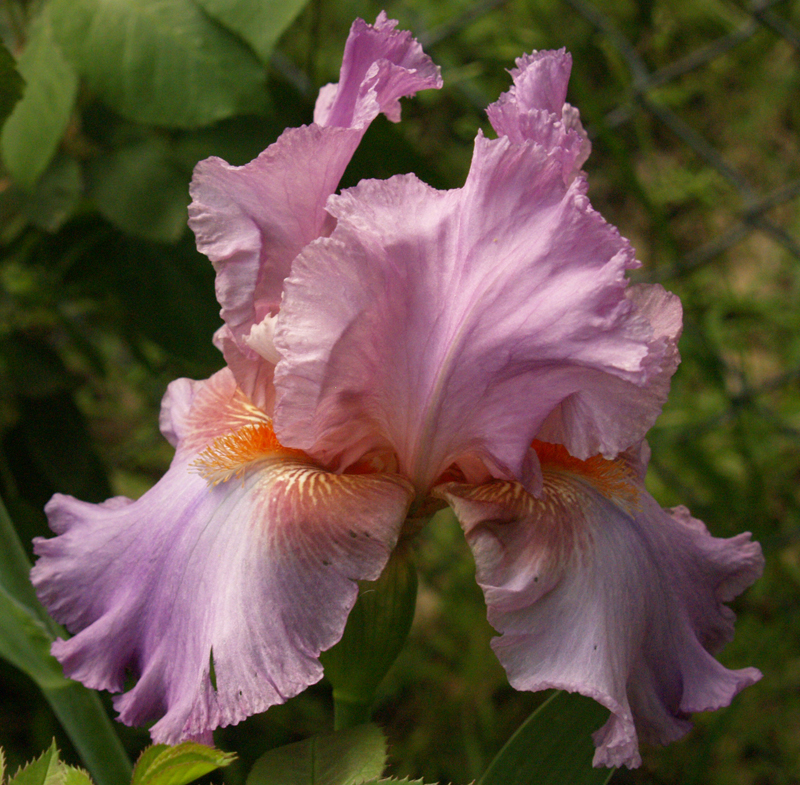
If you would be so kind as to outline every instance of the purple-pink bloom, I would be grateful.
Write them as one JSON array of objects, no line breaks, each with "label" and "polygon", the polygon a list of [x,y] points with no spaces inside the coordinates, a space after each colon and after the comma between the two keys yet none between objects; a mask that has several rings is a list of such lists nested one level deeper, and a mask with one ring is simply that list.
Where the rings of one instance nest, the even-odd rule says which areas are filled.
[{"label": "purple-pink bloom", "polygon": [[678,361],[681,303],[658,285],[629,285],[625,273],[638,265],[629,243],[590,206],[582,167],[590,148],[577,111],[565,102],[571,59],[563,50],[525,55],[511,72],[515,85],[487,110],[498,138],[478,136],[467,182],[459,189],[438,192],[412,175],[368,181],[336,194],[339,179],[368,125],[381,111],[397,122],[400,97],[440,84],[438,70],[414,40],[381,14],[373,27],[357,20],[347,42],[339,83],[321,90],[312,125],[287,131],[252,163],[235,168],[216,158],[197,165],[189,217],[200,249],[214,262],[224,325],[215,337],[228,366],[206,381],[172,383],[162,406],[161,429],[177,451],[167,475],[139,500],[113,499],[99,506],[56,495],[46,509],[57,538],[35,542],[40,557],[32,576],[44,603],[76,636],[53,647],[67,674],[94,688],[121,691],[128,670],[139,682],[115,701],[122,722],[151,722],[155,741],[210,740],[210,731],[290,698],[323,676],[318,654],[339,640],[357,592],[356,580],[377,578],[409,519],[425,517],[446,502],[452,506],[472,547],[491,622],[500,633],[493,646],[516,689],[557,687],[589,695],[611,710],[609,721],[595,735],[595,765],[639,765],[638,740],[667,743],[688,730],[688,713],[726,706],[737,692],[761,676],[754,668],[729,672],[711,656],[733,635],[733,615],[725,605],[761,574],[761,551],[747,536],[717,540],[683,508],[664,512],[645,490],[646,433],[659,414]]},{"label": "purple-pink bloom", "polygon": [[271,376],[278,358],[272,347],[273,318],[280,307],[284,280],[289,274],[293,259],[309,242],[330,232],[334,222],[325,207],[369,125],[381,112],[396,123],[400,118],[399,98],[423,89],[442,87],[439,70],[408,32],[394,30],[397,23],[381,13],[373,27],[358,19],[353,25],[345,49],[339,82],[322,88],[315,108],[313,125],[286,130],[278,140],[246,166],[234,167],[215,157],[197,164],[190,191],[193,199],[189,212],[189,222],[196,235],[198,248],[211,259],[217,272],[216,291],[225,324],[214,338],[242,389],[256,405],[271,414],[274,393]]}]

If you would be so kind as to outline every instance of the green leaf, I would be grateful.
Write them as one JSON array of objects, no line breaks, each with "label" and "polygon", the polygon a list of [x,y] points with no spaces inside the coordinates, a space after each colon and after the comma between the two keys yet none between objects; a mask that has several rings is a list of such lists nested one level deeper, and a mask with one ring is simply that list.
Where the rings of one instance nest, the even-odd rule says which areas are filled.
[{"label": "green leaf", "polygon": [[5,121],[22,95],[25,82],[17,70],[15,61],[5,45],[0,42],[0,126]]},{"label": "green leaf", "polygon": [[360,785],[365,781],[380,777],[386,761],[386,740],[378,727],[370,723],[323,736],[318,736],[271,750],[257,760],[247,779],[246,785]]},{"label": "green leaf", "polygon": [[11,598],[21,606],[38,615],[40,621],[52,625],[51,629],[56,629],[39,602],[29,578],[31,566],[13,523],[10,518],[2,500],[0,500],[0,588],[7,597]]},{"label": "green leaf", "polygon": [[607,710],[592,700],[581,695],[557,692],[549,698],[524,722],[491,763],[477,785],[597,785],[603,785],[611,779],[614,770],[592,768],[594,749],[590,735],[601,726],[607,716]]},{"label": "green leaf", "polygon": [[307,4],[308,0],[195,0],[199,5],[211,16],[230,30],[243,38],[254,50],[263,62],[267,62],[274,46],[281,35]]},{"label": "green leaf", "polygon": [[227,766],[236,758],[235,754],[225,752],[203,745],[192,742],[185,742],[176,746],[154,745],[146,749],[139,758],[134,769],[131,785],[184,785],[218,768]]},{"label": "green leaf", "polygon": [[416,780],[411,780],[405,777],[402,781],[395,778],[383,778],[379,779],[373,779],[360,785],[425,785],[422,779]]},{"label": "green leaf", "polygon": [[54,739],[49,749],[42,754],[42,756],[19,770],[15,776],[11,779],[8,785],[64,785],[66,777],[64,767],[59,758],[59,754]]},{"label": "green leaf", "polygon": [[265,71],[251,51],[235,36],[216,23],[191,0],[128,0],[124,2],[107,2],[103,0],[53,0],[52,12],[55,35],[79,72],[106,103],[122,115],[140,122],[169,127],[194,128],[235,114],[259,111],[265,102]]},{"label": "green leaf", "polygon": [[75,105],[78,86],[78,77],[66,60],[54,38],[50,15],[46,6],[31,26],[27,43],[18,61],[18,69],[27,84],[22,96],[3,127],[0,139],[0,148],[5,164],[15,181],[26,189],[31,189],[50,163],[64,135]]},{"label": "green leaf", "polygon": [[28,219],[36,226],[50,232],[57,232],[75,211],[83,188],[81,167],[76,159],[59,152],[38,181],[24,206],[24,211]]},{"label": "green leaf", "polygon": [[0,784],[4,783],[5,769],[5,756],[2,748],[0,746]]},{"label": "green leaf", "polygon": [[61,666],[50,653],[52,638],[40,620],[35,617],[34,613],[12,597],[4,588],[0,587],[0,656],[28,675],[42,688],[54,688],[68,684],[68,680],[64,678]]},{"label": "green leaf", "polygon": [[101,214],[124,231],[146,239],[167,242],[176,242],[187,227],[188,190],[190,175],[175,165],[168,140],[160,136],[153,135],[95,159],[90,166],[90,196],[94,199]]},{"label": "green leaf", "polygon": [[[59,753],[54,739],[49,749],[38,759],[19,770],[15,776],[9,781],[8,785],[93,785],[88,773],[81,769],[65,765],[59,758]],[[0,784],[3,780],[3,768],[0,764]],[[2,753],[0,749],[0,763],[2,763]]]},{"label": "green leaf", "polygon": [[97,694],[78,683],[69,681],[65,686],[43,690],[44,695],[83,761],[99,785],[126,785],[130,782],[131,768],[129,760]]},{"label": "green leaf", "polygon": [[84,770],[79,768],[68,766],[64,766],[65,777],[63,785],[93,785],[92,781],[88,773]]}]

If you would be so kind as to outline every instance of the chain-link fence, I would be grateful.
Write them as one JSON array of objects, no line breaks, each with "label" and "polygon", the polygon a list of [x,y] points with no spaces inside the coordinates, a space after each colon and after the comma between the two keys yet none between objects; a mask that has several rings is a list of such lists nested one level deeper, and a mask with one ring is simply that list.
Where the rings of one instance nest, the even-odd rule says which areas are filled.
[{"label": "chain-link fence", "polygon": [[694,71],[712,65],[714,61],[748,40],[760,29],[765,28],[800,51],[800,32],[786,19],[778,14],[774,7],[790,5],[784,0],[767,0],[750,4],[748,9],[751,16],[731,32],[721,36],[656,70],[649,70],[633,44],[617,28],[611,19],[585,0],[563,0],[566,4],[599,30],[621,55],[630,72],[632,90],[629,99],[604,117],[604,124],[609,131],[629,121],[636,112],[648,112],[688,146],[711,167],[735,187],[740,199],[739,220],[723,229],[717,236],[707,240],[683,255],[674,265],[656,271],[653,277],[661,280],[686,273],[712,260],[755,230],[760,230],[782,246],[796,258],[800,260],[800,242],[792,227],[771,219],[769,213],[775,207],[800,197],[800,178],[792,178],[766,193],[753,186],[745,175],[726,161],[725,156],[681,118],[679,114],[650,96],[655,89]]}]

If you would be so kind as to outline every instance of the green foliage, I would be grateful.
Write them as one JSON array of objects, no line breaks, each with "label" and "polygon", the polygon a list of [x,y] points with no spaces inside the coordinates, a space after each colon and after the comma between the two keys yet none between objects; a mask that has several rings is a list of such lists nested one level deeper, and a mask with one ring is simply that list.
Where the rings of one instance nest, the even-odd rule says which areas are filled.
[{"label": "green foliage", "polygon": [[[31,612],[37,613],[39,621],[48,622],[47,616],[37,599],[29,578],[30,565],[14,525],[1,499],[0,501],[0,591],[8,604],[10,613]],[[40,633],[37,628],[37,638]]]},{"label": "green foliage", "polygon": [[592,768],[591,762],[595,750],[591,742],[591,733],[597,730],[607,717],[607,711],[593,701],[580,695],[556,692],[532,714],[530,718],[521,726],[494,759],[476,785],[564,785],[603,785],[611,779],[614,770]]},{"label": "green foliage", "polygon": [[[236,756],[199,744],[187,742],[173,747],[166,745],[154,745],[143,752],[134,770],[131,785],[185,785],[218,768],[229,765]],[[5,785],[94,785],[87,772],[62,762],[54,740],[49,748],[37,759],[21,769]],[[4,785],[4,757],[0,748],[0,785]]]},{"label": "green foliage", "polygon": [[188,195],[188,174],[175,163],[169,141],[163,137],[155,134],[149,134],[92,159],[90,170],[90,192],[100,213],[111,222],[126,231],[149,240],[176,242],[186,230]]},{"label": "green foliage", "polygon": [[382,778],[380,779],[374,779],[362,784],[365,785],[425,785],[421,779],[417,780],[412,780],[405,778],[401,780],[393,778],[386,779]]},{"label": "green foliage", "polygon": [[139,758],[134,769],[131,785],[185,785],[218,768],[227,766],[236,758],[235,754],[223,752],[214,748],[191,742],[185,742],[175,746],[161,744],[148,747]]},{"label": "green foliage", "polygon": [[[66,764],[61,760],[54,740],[49,748],[37,759],[22,768],[10,779],[6,785],[93,785],[87,772]],[[0,749],[0,784],[3,780],[2,752]]]},{"label": "green foliage", "polygon": [[14,59],[4,44],[0,43],[0,125],[1,127],[22,95],[24,86],[24,80],[17,70]]},{"label": "green foliage", "polygon": [[29,191],[46,170],[63,138],[74,109],[78,87],[77,75],[65,59],[54,37],[49,6],[45,6],[30,28],[27,43],[18,61],[18,69],[27,84],[22,98],[17,104],[3,127],[0,144],[5,165],[18,184]]},{"label": "green foliage", "polygon": [[267,62],[278,39],[306,5],[309,0],[197,0],[200,6],[211,16],[234,33],[244,39],[253,49],[263,62]]},{"label": "green foliage", "polygon": [[67,684],[60,665],[49,653],[52,638],[39,619],[34,616],[33,612],[12,597],[5,589],[0,586],[0,655],[28,675],[43,689],[57,688]]},{"label": "green foliage", "polygon": [[35,226],[48,232],[57,232],[78,208],[84,185],[82,168],[76,159],[58,151],[55,156],[36,183],[23,209],[25,217]]},{"label": "green foliage", "polygon": [[38,758],[19,771],[18,771],[8,785],[49,785],[58,783],[63,766],[59,758],[59,754],[54,740],[50,747]]},{"label": "green foliage", "polygon": [[358,599],[350,614],[342,640],[321,656],[327,678],[332,683],[335,709],[335,726],[337,730],[370,720],[369,714],[377,689],[405,643],[413,620],[417,590],[417,577],[410,550],[400,545],[393,553],[378,581],[362,582]]},{"label": "green foliage", "polygon": [[107,104],[122,115],[138,122],[177,128],[197,127],[240,113],[260,111],[264,108],[265,71],[246,45],[211,19],[191,0],[133,0],[123,3],[109,3],[98,0],[52,0],[53,27],[57,39],[91,89],[97,92]]},{"label": "green foliage", "polygon": [[[64,774],[63,785],[93,785],[92,781],[88,774],[85,770],[75,767],[65,766],[63,770]],[[62,785],[60,782],[58,785]]]},{"label": "green foliage", "polygon": [[268,752],[258,760],[247,778],[247,785],[360,785],[366,781],[380,777],[386,763],[386,739],[376,725],[366,724],[338,731],[326,736],[316,736],[306,740],[274,749]]}]

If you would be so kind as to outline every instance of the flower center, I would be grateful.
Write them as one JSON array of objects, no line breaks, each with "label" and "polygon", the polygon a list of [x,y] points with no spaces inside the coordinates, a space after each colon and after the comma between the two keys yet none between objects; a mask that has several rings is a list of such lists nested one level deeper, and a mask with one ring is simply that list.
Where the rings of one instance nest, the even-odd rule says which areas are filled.
[{"label": "flower center", "polygon": [[571,455],[563,445],[543,442],[534,439],[532,446],[539,458],[543,473],[565,472],[584,479],[597,491],[610,500],[628,507],[638,507],[639,492],[636,481],[637,475],[635,468],[626,460],[621,457],[610,460],[604,458],[600,455],[596,455],[586,460],[581,460]]},{"label": "flower center", "polygon": [[308,456],[302,451],[284,447],[279,442],[270,423],[262,422],[247,425],[216,438],[202,451],[191,465],[192,470],[201,475],[212,487],[236,477],[243,480],[246,470],[255,462],[271,456],[309,460]]}]

